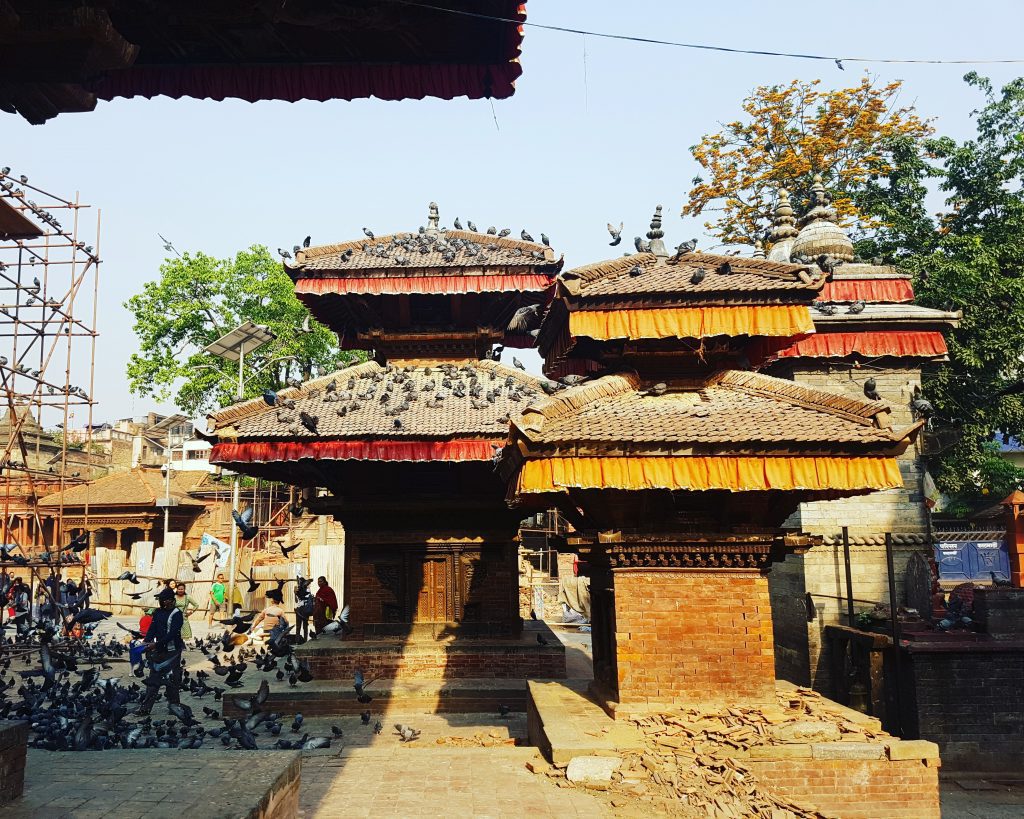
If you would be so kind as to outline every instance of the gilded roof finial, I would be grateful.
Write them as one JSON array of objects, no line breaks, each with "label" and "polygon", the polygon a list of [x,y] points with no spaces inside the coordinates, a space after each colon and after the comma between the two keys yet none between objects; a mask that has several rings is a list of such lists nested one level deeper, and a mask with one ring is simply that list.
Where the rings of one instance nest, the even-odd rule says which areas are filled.
[{"label": "gilded roof finial", "polygon": [[427,232],[437,232],[439,228],[439,209],[436,202],[429,202]]},{"label": "gilded roof finial", "polygon": [[662,205],[657,205],[650,224],[650,229],[646,235],[650,242],[649,251],[657,256],[667,258],[669,254],[663,241],[664,232],[661,228],[662,224]]}]

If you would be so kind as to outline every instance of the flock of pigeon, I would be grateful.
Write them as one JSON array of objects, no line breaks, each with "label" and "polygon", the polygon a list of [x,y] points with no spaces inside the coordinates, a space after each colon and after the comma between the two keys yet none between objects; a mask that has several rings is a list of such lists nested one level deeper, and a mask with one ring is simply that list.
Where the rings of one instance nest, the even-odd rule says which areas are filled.
[{"label": "flock of pigeon", "polygon": [[[469,364],[458,366],[451,364],[400,367],[389,364],[379,370],[352,375],[340,382],[336,376],[322,386],[307,389],[300,400],[320,399],[321,413],[324,404],[333,404],[334,413],[340,417],[359,411],[363,406],[375,402],[384,408],[383,413],[391,418],[395,430],[403,428],[401,416],[419,401],[431,409],[441,408],[447,402],[463,400],[476,410],[486,410],[500,398],[519,404],[539,395],[539,391],[524,381],[488,368],[482,368]],[[283,397],[270,389],[263,393],[263,401],[270,407],[276,408],[276,419],[289,435],[297,435],[303,429],[313,434],[320,434],[322,419],[309,404],[300,409],[295,398]],[[538,380],[539,390],[550,395],[583,379],[571,374],[559,382]],[[514,357],[512,364],[523,371],[526,367]],[[243,538],[247,538],[248,529],[243,527]],[[508,414],[498,422],[508,422]]]},{"label": "flock of pigeon", "polygon": [[[401,267],[413,263],[417,255],[439,253],[446,263],[452,263],[462,254],[478,264],[486,264],[489,260],[488,254],[502,251],[514,257],[524,257],[524,260],[544,261],[546,257],[545,251],[500,245],[496,240],[510,235],[512,231],[508,228],[498,229],[494,226],[487,228],[485,232],[480,232],[472,221],[467,221],[468,232],[479,234],[482,238],[478,240],[452,235],[444,228],[434,232],[421,225],[416,233],[398,233],[385,238],[378,239],[372,230],[364,227],[363,232],[366,239],[359,248],[360,252],[382,259],[388,259]],[[277,251],[283,260],[291,259],[303,249],[310,246],[311,237],[307,236],[301,246],[295,244],[291,252],[278,247]],[[356,253],[355,248],[350,248],[341,254],[340,260],[344,263],[350,261]],[[524,228],[520,233],[521,241],[536,244],[535,239]],[[550,237],[541,233],[541,244],[550,248]],[[455,230],[465,232],[460,221],[457,217],[454,221]]]}]

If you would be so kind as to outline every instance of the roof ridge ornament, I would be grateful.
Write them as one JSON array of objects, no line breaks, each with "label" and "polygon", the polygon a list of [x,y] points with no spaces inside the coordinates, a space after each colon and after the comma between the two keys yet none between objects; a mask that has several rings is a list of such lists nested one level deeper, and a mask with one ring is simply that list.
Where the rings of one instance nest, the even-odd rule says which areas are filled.
[{"label": "roof ridge ornament", "polygon": [[650,224],[650,229],[646,235],[649,241],[648,250],[656,256],[662,258],[667,258],[669,254],[663,241],[664,233],[662,229],[662,205],[657,205]]},{"label": "roof ridge ornament", "polygon": [[439,208],[436,202],[429,202],[428,211],[428,222],[426,232],[429,234],[435,234],[439,232]]},{"label": "roof ridge ornament", "polygon": [[791,259],[791,249],[798,232],[795,226],[796,222],[788,191],[784,187],[778,190],[772,225],[767,236],[772,245],[767,257],[771,261],[790,263]]},{"label": "roof ridge ornament", "polygon": [[811,207],[799,222],[801,228],[790,248],[791,258],[795,261],[817,260],[822,255],[840,263],[853,261],[854,255],[853,244],[846,232],[837,222],[837,213],[831,202],[831,196],[824,186],[821,174],[814,174],[811,190]]}]

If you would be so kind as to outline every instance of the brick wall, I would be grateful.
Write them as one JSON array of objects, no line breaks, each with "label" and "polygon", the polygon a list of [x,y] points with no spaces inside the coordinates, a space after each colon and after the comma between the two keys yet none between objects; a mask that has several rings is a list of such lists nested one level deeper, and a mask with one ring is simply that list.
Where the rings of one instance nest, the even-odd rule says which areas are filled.
[{"label": "brick wall", "polygon": [[967,770],[1019,771],[1024,754],[1024,641],[926,645],[912,644],[910,651],[904,653],[903,696],[904,726],[910,736],[938,742],[944,764],[951,768]]},{"label": "brick wall", "polygon": [[[831,693],[830,669],[824,630],[827,625],[847,624],[845,568],[841,543],[826,543],[815,547],[802,555],[789,555],[784,562],[774,565],[769,575],[777,675],[794,683],[811,686],[824,693]],[[851,544],[851,572],[855,611],[871,608],[871,603],[858,601],[876,601],[888,604],[888,577],[884,545],[865,543],[863,538],[854,538]],[[904,572],[911,553],[928,548],[924,545],[896,543],[894,547],[894,564],[898,605],[904,603]],[[814,621],[807,620],[806,592],[811,592],[815,611]]]},{"label": "brick wall", "polygon": [[940,819],[937,760],[908,759],[899,761],[842,759],[787,759],[772,760],[745,759],[761,783],[785,798],[791,799],[804,807],[813,807],[825,814],[843,819]]},{"label": "brick wall", "polygon": [[[848,526],[852,535],[873,535],[887,531],[925,533],[927,526],[925,508],[920,497],[921,466],[916,447],[912,445],[898,460],[905,487],[851,498],[802,504],[787,524],[808,533],[830,535],[838,533],[843,525]],[[807,361],[793,367],[790,374],[792,380],[805,386],[864,399],[863,384],[869,378],[874,378],[880,398],[890,404],[892,428],[899,429],[911,425],[914,420],[909,404],[913,397],[913,387],[921,382],[920,367],[892,367],[886,370],[855,368],[845,363],[832,363],[827,368],[818,363]]]},{"label": "brick wall", "polygon": [[645,570],[614,570],[618,701],[625,711],[631,707],[713,700],[772,701],[776,695],[768,579],[756,571],[725,571]]},{"label": "brick wall", "polygon": [[0,721],[0,804],[8,803],[23,795],[29,724],[25,721]]}]

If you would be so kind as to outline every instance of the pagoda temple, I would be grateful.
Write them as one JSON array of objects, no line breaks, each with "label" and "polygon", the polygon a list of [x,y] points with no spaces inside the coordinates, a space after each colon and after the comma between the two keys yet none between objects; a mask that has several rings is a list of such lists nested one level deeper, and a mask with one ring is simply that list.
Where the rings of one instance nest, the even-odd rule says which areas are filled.
[{"label": "pagoda temple", "polygon": [[[812,304],[813,334],[795,341],[767,358],[763,370],[810,388],[826,389],[856,398],[876,398],[887,402],[895,425],[910,425],[925,417],[912,407],[920,392],[922,375],[947,361],[946,333],[957,325],[962,314],[915,305],[911,277],[888,265],[855,259],[853,243],[840,225],[819,176],[812,186],[810,208],[798,221],[786,190],[779,193],[767,259],[782,263],[828,256],[833,270]],[[824,544],[803,555],[794,555],[774,570],[770,578],[777,647],[777,671],[782,677],[829,692],[832,686],[828,644],[822,640],[823,626],[845,622],[846,585],[841,531],[846,526],[851,552],[853,596],[860,600],[888,600],[884,534],[892,534],[898,593],[902,597],[904,568],[914,552],[930,556],[932,550],[927,509],[924,502],[924,459],[919,440],[897,458],[902,480],[898,487],[848,499],[802,503],[785,525],[796,530],[822,536]],[[815,607],[811,613],[805,603],[808,594]]]},{"label": "pagoda temple", "polygon": [[509,500],[524,509],[558,505],[578,528],[573,544],[586,554],[591,574],[595,687],[611,711],[627,713],[666,705],[708,700],[767,701],[774,698],[775,673],[768,573],[772,565],[821,541],[812,535],[787,531],[782,525],[801,503],[863,494],[904,485],[896,458],[911,444],[924,422],[896,424],[885,402],[811,388],[749,369],[815,332],[810,307],[828,284],[818,265],[700,253],[685,244],[672,254],[665,248],[659,209],[639,253],[562,272],[538,338],[549,374],[595,372],[597,376],[532,403],[513,419],[499,467],[509,483]]},{"label": "pagoda temple", "polygon": [[[549,246],[493,227],[483,231],[441,228],[437,205],[431,204],[427,224],[409,232],[376,236],[368,229],[360,240],[301,250],[287,268],[298,295],[315,316],[338,333],[342,348],[366,351],[371,359],[278,393],[273,407],[262,398],[229,406],[210,417],[217,440],[210,461],[239,472],[305,487],[309,509],[341,521],[346,531],[345,578],[329,578],[349,605],[354,633],[333,652],[317,647],[311,657],[315,673],[341,677],[355,667],[393,677],[410,641],[424,648],[445,644],[417,667],[425,676],[564,676],[564,651],[553,637],[548,648],[522,636],[518,605],[518,567],[515,540],[521,513],[504,504],[505,489],[491,462],[507,438],[509,419],[552,388],[548,382],[498,362],[503,346],[532,345],[532,336],[506,330],[518,310],[538,315],[548,300],[562,263]],[[474,641],[472,650],[456,650],[466,639]]]}]

